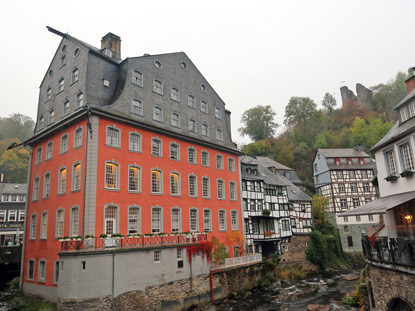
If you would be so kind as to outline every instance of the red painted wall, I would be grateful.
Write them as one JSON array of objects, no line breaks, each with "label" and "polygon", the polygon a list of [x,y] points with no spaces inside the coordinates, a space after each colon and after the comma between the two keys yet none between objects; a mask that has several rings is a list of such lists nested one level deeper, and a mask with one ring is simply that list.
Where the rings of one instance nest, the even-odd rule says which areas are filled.
[{"label": "red painted wall", "polygon": [[[200,145],[190,143],[164,135],[157,134],[128,125],[100,118],[98,134],[97,183],[96,214],[96,225],[95,236],[99,236],[103,231],[103,215],[104,205],[112,203],[119,206],[119,233],[127,235],[128,225],[128,207],[134,204],[141,207],[141,234],[151,233],[151,207],[157,205],[163,208],[163,232],[171,233],[171,208],[176,206],[181,208],[182,231],[190,231],[189,218],[189,209],[194,207],[198,209],[199,231],[203,231],[203,208],[211,209],[212,231],[208,236],[209,241],[213,235],[222,243],[225,243],[232,258],[232,245],[229,239],[231,228],[231,210],[238,211],[238,229],[242,231],[239,176],[239,165],[237,156]],[[70,208],[75,205],[79,206],[79,234],[82,234],[82,219],[84,184],[86,121],[83,120],[33,146],[30,181],[30,190],[28,196],[28,212],[26,224],[26,248],[24,262],[24,282],[53,286],[54,261],[59,259],[58,253],[61,249],[61,244],[55,236],[56,220],[56,212],[60,207],[65,209],[64,235],[70,235]],[[120,191],[104,190],[105,161],[113,161],[120,163]],[[128,193],[128,167],[129,163],[141,166],[142,174],[142,193]],[[163,170],[163,195],[151,195],[151,171],[152,167]],[[106,147],[106,125],[121,128],[121,148]],[[82,164],[81,191],[71,192],[72,166],[77,160]],[[169,175],[172,170],[181,173],[181,197],[170,196],[170,184]],[[128,151],[129,131],[136,131],[142,135],[142,153],[137,153]],[[163,158],[151,156],[151,137],[157,137],[162,140]],[[65,165],[67,169],[66,190],[65,195],[58,195],[58,183],[59,171]],[[191,198],[188,194],[188,174],[197,175],[197,198]],[[40,240],[41,213],[48,210],[48,228],[46,240]],[[169,160],[169,143],[174,141],[180,145],[180,161]],[[42,198],[45,172],[51,172],[50,198]],[[81,147],[74,150],[74,133],[78,126],[83,126],[83,143]],[[227,231],[219,232],[218,217],[219,208],[226,210]],[[202,198],[202,176],[210,177],[210,199]],[[38,282],[39,259],[46,259],[46,282]],[[33,213],[37,213],[36,240],[29,240],[31,217]],[[218,200],[216,182],[218,178],[225,181],[225,200]],[[196,149],[197,157],[197,164],[189,164],[187,158],[187,149],[190,145]],[[27,280],[28,259],[35,259],[34,281]],[[33,201],[33,182],[36,176],[40,177],[39,197],[38,201]],[[61,138],[66,132],[69,136],[67,153],[60,154]],[[236,182],[236,201],[231,201],[229,197],[229,181]],[[201,165],[201,150],[209,151],[209,168]],[[45,161],[46,149],[49,141],[53,141],[53,150],[52,159]],[[216,169],[216,156],[219,152],[224,158],[224,170]],[[37,146],[42,146],[42,160],[40,164],[35,164]],[[228,157],[234,158],[235,172],[228,171]]]}]

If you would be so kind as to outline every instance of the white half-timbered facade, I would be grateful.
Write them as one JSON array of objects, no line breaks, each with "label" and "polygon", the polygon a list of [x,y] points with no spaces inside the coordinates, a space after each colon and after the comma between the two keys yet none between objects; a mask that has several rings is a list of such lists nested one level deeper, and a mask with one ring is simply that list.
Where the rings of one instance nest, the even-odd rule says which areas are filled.
[{"label": "white half-timbered facade", "polygon": [[248,252],[259,252],[265,255],[277,253],[281,253],[280,244],[283,242],[288,242],[292,234],[290,215],[290,208],[287,187],[291,184],[282,177],[273,174],[264,167],[258,165],[258,161],[251,157],[245,156],[241,159],[242,179],[243,213],[245,227],[244,230]]}]

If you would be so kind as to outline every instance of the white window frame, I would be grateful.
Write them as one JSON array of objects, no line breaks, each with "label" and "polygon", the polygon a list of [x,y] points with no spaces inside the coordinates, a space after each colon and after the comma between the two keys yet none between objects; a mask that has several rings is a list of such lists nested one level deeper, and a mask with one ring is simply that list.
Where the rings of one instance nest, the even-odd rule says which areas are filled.
[{"label": "white window frame", "polygon": [[153,92],[159,95],[163,96],[164,94],[164,87],[163,82],[157,79],[154,79],[153,82]]},{"label": "white window frame", "polygon": [[64,154],[64,153],[68,152],[69,140],[69,135],[66,133],[64,133],[61,137],[60,150],[60,154]]},{"label": "white window frame", "polygon": [[[203,176],[202,179],[202,197],[207,199],[211,197],[210,186],[210,181],[209,177],[205,176]],[[207,184],[205,185],[204,183],[206,180]]]},{"label": "white window frame", "polygon": [[153,137],[151,140],[151,155],[157,157],[162,157],[163,153],[163,144],[161,139],[157,137]]},{"label": "white window frame", "polygon": [[196,100],[194,96],[190,94],[189,93],[188,98],[187,106],[192,108],[196,108]]},{"label": "white window frame", "polygon": [[204,209],[203,210],[203,219],[204,231],[212,232],[212,213],[210,209],[206,208]]},{"label": "white window frame", "polygon": [[226,215],[226,210],[222,209],[219,209],[218,212],[218,221],[219,231],[225,231],[227,230]]},{"label": "white window frame", "polygon": [[[150,184],[151,194],[163,195],[163,171],[158,168],[154,168],[150,170],[152,171],[151,172]],[[159,174],[159,179],[154,179],[155,175],[153,177],[153,173],[157,173],[158,172]],[[158,191],[155,190],[159,189],[158,190]],[[157,186],[156,184],[157,181]],[[155,187],[152,186],[154,185]]]},{"label": "white window frame", "polygon": [[236,183],[234,181],[230,181],[229,184],[229,199],[232,201],[236,201],[237,199],[237,190]]},{"label": "white window frame", "polygon": [[[174,142],[170,142],[169,147],[170,145],[169,156],[170,160],[179,161],[180,161],[180,145],[178,143]],[[176,153],[176,155],[173,154]],[[174,150],[175,149],[177,150]]]},{"label": "white window frame", "polygon": [[[128,234],[141,234],[141,207],[134,205],[128,207]],[[132,210],[137,211],[137,213],[133,213],[129,212]]]},{"label": "white window frame", "polygon": [[220,119],[222,119],[222,112],[221,108],[220,108],[216,106],[215,107],[215,118]]},{"label": "white window frame", "polygon": [[45,161],[52,159],[53,151],[53,142],[51,141],[50,140],[46,146],[45,159]]},{"label": "white window frame", "polygon": [[57,94],[58,94],[64,91],[65,86],[64,82],[64,78],[62,78],[58,81],[57,86]]},{"label": "white window frame", "polygon": [[48,239],[47,238],[48,220],[48,213],[49,212],[45,211],[41,213],[40,226],[40,234],[39,239],[44,240]]},{"label": "white window frame", "polygon": [[228,160],[228,171],[233,172],[235,172],[235,160],[233,158],[229,157]]},{"label": "white window frame", "polygon": [[74,68],[71,75],[71,84],[73,84],[77,82],[78,82],[79,78],[79,72],[78,68]]},{"label": "white window frame", "polygon": [[190,118],[188,124],[188,129],[190,133],[195,133],[196,135],[197,131],[197,121],[195,119],[191,118]]},{"label": "white window frame", "polygon": [[414,163],[414,159],[411,144],[409,140],[406,140],[398,145],[398,147],[400,155],[401,165],[402,171],[409,170],[413,172],[415,168]]},{"label": "white window frame", "polygon": [[83,143],[83,127],[79,127],[75,129],[74,134],[74,149],[82,147]]},{"label": "white window frame", "polygon": [[36,239],[37,223],[37,214],[35,213],[33,213],[30,218],[30,225],[29,240],[34,240]]},{"label": "white window frame", "polygon": [[224,157],[222,155],[218,154],[216,156],[216,169],[218,169],[223,170],[224,168]]},{"label": "white window frame", "polygon": [[188,147],[188,163],[191,164],[197,164],[197,150],[193,147]]},{"label": "white window frame", "polygon": [[[106,129],[106,146],[111,147],[117,148],[121,148],[121,129],[117,128],[115,125],[109,126],[107,124]],[[116,135],[112,135],[115,134],[116,132]]]},{"label": "white window frame", "polygon": [[225,192],[225,184],[224,180],[221,179],[217,179],[217,199],[220,200],[224,200],[226,199]]},{"label": "white window frame", "polygon": [[[134,152],[141,153],[142,151],[142,135],[135,131],[133,132],[129,132],[129,151]],[[135,137],[137,137],[137,142],[133,141],[135,140]]]},{"label": "white window frame", "polygon": [[38,176],[37,175],[34,179],[33,184],[33,188],[32,201],[37,201],[39,198],[40,180],[40,177]]},{"label": "white window frame", "polygon": [[[151,233],[155,234],[163,232],[163,210],[162,208],[158,206],[155,206],[151,208]],[[157,218],[155,218],[156,214],[155,211],[159,211],[159,217]]]},{"label": "white window frame", "polygon": [[163,116],[163,108],[158,106],[153,106],[153,120],[157,122],[161,122],[162,123],[164,119]]},{"label": "white window frame", "polygon": [[[170,195],[173,196],[180,196],[181,194],[181,177],[180,173],[176,171],[172,171],[171,173],[170,171]],[[175,179],[177,176],[177,180]]]},{"label": "white window frame", "polygon": [[65,212],[64,208],[59,208],[56,212],[56,220],[55,233],[55,237],[57,238],[65,236]]},{"label": "white window frame", "polygon": [[51,189],[51,173],[48,171],[47,171],[44,176],[43,191],[42,199],[43,198],[48,198],[50,197]]},{"label": "white window frame", "polygon": [[132,78],[131,83],[137,86],[142,87],[143,87],[144,79],[144,75],[140,71],[133,69],[132,70]]},{"label": "white window frame", "polygon": [[[71,187],[72,191],[80,191],[82,182],[82,167],[81,162],[78,161],[74,163],[72,167],[72,182]],[[79,170],[77,173],[77,168],[79,165]]]},{"label": "white window frame", "polygon": [[223,141],[223,130],[219,128],[217,128],[216,131],[216,140],[221,141]]},{"label": "white window frame", "polygon": [[7,214],[6,210],[0,210],[0,223],[5,222],[6,222],[6,221],[7,217],[6,219]]},{"label": "white window frame", "polygon": [[161,250],[155,250],[153,253],[153,259],[154,263],[161,263],[162,261],[162,255]]},{"label": "white window frame", "polygon": [[182,232],[181,217],[181,209],[178,207],[176,206],[171,208],[171,231],[174,232]]},{"label": "white window frame", "polygon": [[35,271],[35,260],[31,258],[29,260],[28,258],[27,271],[27,279],[31,281],[35,280],[34,279]]},{"label": "white window frame", "polygon": [[176,102],[180,103],[181,99],[180,101],[180,90],[178,88],[174,87],[172,87],[171,90],[171,100],[175,101]]},{"label": "white window frame", "polygon": [[39,164],[41,163],[42,155],[42,146],[40,146],[36,149],[35,160],[35,165]]},{"label": "white window frame", "polygon": [[65,100],[62,105],[62,117],[64,117],[70,114],[70,102],[69,100]]},{"label": "white window frame", "polygon": [[79,235],[80,214],[80,209],[78,205],[77,207],[76,205],[70,208],[70,236],[74,237]]},{"label": "white window frame", "polygon": [[[201,153],[201,165],[207,167],[209,167],[209,152],[206,150],[202,150]],[[206,158],[206,162],[204,161]],[[203,156],[206,155],[206,157]]]},{"label": "white window frame", "polygon": [[190,208],[189,211],[189,231],[192,232],[199,231],[199,220],[198,209],[196,208]]},{"label": "white window frame", "polygon": [[210,136],[209,133],[209,125],[205,123],[202,123],[201,126],[201,135],[205,137],[209,137]]},{"label": "white window frame", "polygon": [[[135,163],[132,165],[128,165],[128,179],[127,183],[128,187],[128,192],[139,193],[141,193],[142,189],[141,187],[142,183],[142,168],[138,165]],[[132,177],[134,177],[134,182],[137,186],[137,189],[130,188],[132,187],[130,186],[134,184],[130,181],[132,181]],[[134,176],[131,175],[132,171],[134,171],[134,175]],[[137,170],[138,170],[138,174],[135,173],[136,171]]]},{"label": "white window frame", "polygon": [[[189,197],[197,197],[198,195],[197,177],[195,174],[189,174],[188,177],[188,189]],[[194,185],[192,185],[192,180],[194,180]],[[193,187],[193,191],[192,189]]]},{"label": "white window frame", "polygon": [[[112,160],[113,161],[105,161],[104,174],[104,189],[109,190],[119,190],[120,180],[120,164]],[[116,169],[116,173],[107,171],[107,166],[110,167],[115,167]],[[110,177],[111,177],[112,181],[111,185],[106,181],[110,181]],[[106,174],[110,174],[114,176],[115,174],[115,178],[110,176]]]},{"label": "white window frame", "polygon": [[38,267],[38,277],[37,281],[40,282],[44,283],[46,279],[46,275],[47,265],[46,259],[43,258],[39,260]]},{"label": "white window frame", "polygon": [[[9,210],[8,217],[8,222],[17,222],[17,210]],[[13,217],[14,215],[14,219],[13,221]]]},{"label": "white window frame", "polygon": [[208,107],[208,103],[206,101],[202,100],[201,100],[200,104],[201,106],[200,110],[202,110],[200,111],[207,114],[209,110]]},{"label": "white window frame", "polygon": [[232,210],[231,213],[231,230],[236,231],[234,230],[238,230],[238,223],[239,225],[238,218],[238,212],[236,210]]},{"label": "white window frame", "polygon": [[[58,182],[58,195],[61,195],[66,193],[67,175],[67,169],[66,167],[62,167],[59,169]],[[64,177],[63,179],[63,171],[65,171]]]},{"label": "white window frame", "polygon": [[79,92],[77,95],[76,102],[76,109],[77,109],[83,106],[84,104],[84,96],[83,92]]},{"label": "white window frame", "polygon": [[179,128],[181,127],[180,120],[180,114],[176,112],[172,112],[171,115],[171,126],[174,127]]},{"label": "white window frame", "polygon": [[384,151],[385,163],[388,176],[389,175],[396,175],[398,174],[398,170],[395,153],[394,149],[393,148]]},{"label": "white window frame", "polygon": [[143,102],[140,100],[133,98],[131,101],[131,113],[135,115],[143,116]]}]

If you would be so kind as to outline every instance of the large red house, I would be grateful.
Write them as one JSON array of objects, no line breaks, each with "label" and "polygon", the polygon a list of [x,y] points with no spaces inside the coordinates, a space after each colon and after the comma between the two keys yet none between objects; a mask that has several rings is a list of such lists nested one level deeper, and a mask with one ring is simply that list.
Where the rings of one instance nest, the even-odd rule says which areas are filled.
[{"label": "large red house", "polygon": [[[115,249],[134,249],[129,260],[137,262],[152,261],[145,269],[145,275],[136,274],[134,268],[118,266],[119,271],[127,280],[129,274],[145,279],[169,268],[172,253],[174,258],[174,269],[183,269],[183,264],[175,264],[186,255],[173,245],[216,238],[226,246],[231,257],[239,252],[229,239],[231,231],[242,230],[241,220],[239,152],[231,139],[230,114],[224,103],[184,52],[121,59],[121,39],[110,32],[102,39],[101,50],[49,27],[48,29],[62,38],[40,87],[37,124],[34,135],[28,142],[32,149],[23,269],[23,291],[54,300],[104,296],[108,290],[98,282],[106,278],[104,271],[98,280],[78,274],[76,263],[79,259],[82,272],[97,266],[105,271],[105,256]],[[94,292],[89,292],[88,282],[94,282]],[[112,234],[122,234],[124,239],[112,238]],[[161,262],[164,267],[153,265]]]}]

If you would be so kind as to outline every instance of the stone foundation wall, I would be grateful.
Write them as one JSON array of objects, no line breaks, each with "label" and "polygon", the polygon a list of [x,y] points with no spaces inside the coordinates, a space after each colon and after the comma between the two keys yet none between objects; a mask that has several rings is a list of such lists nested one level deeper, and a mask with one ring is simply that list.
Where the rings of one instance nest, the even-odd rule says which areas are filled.
[{"label": "stone foundation wall", "polygon": [[[289,243],[282,243],[281,247],[282,251],[281,259],[279,265],[286,266],[301,266],[304,272],[311,272],[318,271],[319,267],[315,265],[308,261],[306,257],[305,250],[310,240],[310,236],[292,236]],[[286,245],[289,248],[286,252]]]},{"label": "stone foundation wall", "polygon": [[[133,291],[121,294],[114,299],[114,309],[120,311],[134,311],[138,310],[147,311],[179,311],[186,310],[195,305],[207,303],[210,301],[210,279],[208,274],[204,274],[196,277],[183,279],[149,287],[142,291]],[[261,277],[262,264],[256,264],[213,273],[213,292],[215,300],[227,297],[234,292],[251,289],[257,285]],[[98,310],[102,311],[111,310],[112,304],[111,296],[106,296],[97,298],[74,300],[76,299],[59,299],[58,304],[58,310],[67,311],[87,311]]]},{"label": "stone foundation wall", "polygon": [[370,274],[376,311],[388,311],[387,305],[393,298],[400,298],[410,303],[414,308],[415,304],[415,275],[394,270],[390,270],[370,265]]}]

